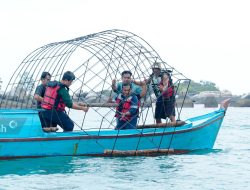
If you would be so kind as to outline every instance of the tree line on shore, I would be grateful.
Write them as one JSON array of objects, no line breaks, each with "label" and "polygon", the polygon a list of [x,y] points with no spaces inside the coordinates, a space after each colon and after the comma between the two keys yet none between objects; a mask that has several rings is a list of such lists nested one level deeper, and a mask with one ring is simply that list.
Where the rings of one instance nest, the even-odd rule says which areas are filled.
[{"label": "tree line on shore", "polygon": [[[208,107],[218,104],[222,100],[226,98],[232,98],[232,106],[246,107],[250,107],[250,95],[240,96],[234,96],[230,91],[226,90],[222,91],[217,87],[215,83],[208,81],[202,81],[198,82],[192,81],[185,81],[182,83],[178,84],[176,97],[177,103],[182,101],[184,97],[186,98],[184,106],[191,107],[195,104],[201,104],[208,105]],[[11,90],[11,92],[6,92],[11,94],[11,96],[8,95],[8,100],[22,102],[32,101],[32,97],[31,93],[28,96],[25,92],[29,91],[30,93],[34,90],[35,85],[35,81],[30,77],[28,73],[27,73],[22,76],[17,84],[20,84],[15,87],[15,90]],[[111,90],[104,90],[100,92],[84,92],[81,90],[73,94],[73,98],[77,100],[85,101],[91,103],[99,102],[103,102],[107,101],[109,97],[113,95]],[[145,101],[151,103],[154,98],[150,97],[150,92],[149,95]],[[1,93],[1,99],[7,99]],[[2,81],[0,77],[0,88],[1,90]],[[186,92],[187,86],[188,84],[188,92]],[[22,81],[30,81],[27,83]],[[26,86],[22,85],[25,84]],[[24,91],[21,93],[19,92]]]}]

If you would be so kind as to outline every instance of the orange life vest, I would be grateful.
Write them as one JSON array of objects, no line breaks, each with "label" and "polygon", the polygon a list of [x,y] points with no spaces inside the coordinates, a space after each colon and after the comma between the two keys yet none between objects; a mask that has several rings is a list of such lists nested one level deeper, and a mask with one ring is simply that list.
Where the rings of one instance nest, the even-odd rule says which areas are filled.
[{"label": "orange life vest", "polygon": [[58,92],[59,89],[63,87],[64,87],[64,85],[56,81],[52,81],[54,82],[49,82],[44,95],[43,101],[41,106],[42,108],[47,110],[56,109],[58,111],[65,111],[65,108],[66,106],[61,97],[59,97]]}]

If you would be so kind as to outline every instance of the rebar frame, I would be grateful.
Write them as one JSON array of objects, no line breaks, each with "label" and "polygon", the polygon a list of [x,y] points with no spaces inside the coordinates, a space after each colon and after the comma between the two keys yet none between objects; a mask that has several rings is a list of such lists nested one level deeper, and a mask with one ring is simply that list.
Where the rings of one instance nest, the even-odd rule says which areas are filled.
[{"label": "rebar frame", "polygon": [[[34,98],[34,92],[35,88],[40,82],[40,76],[43,71],[48,71],[52,76],[52,80],[60,81],[63,73],[69,70],[75,73],[76,79],[70,87],[70,93],[75,102],[88,102],[88,98],[95,97],[95,102],[102,103],[106,102],[108,96],[114,96],[111,87],[111,80],[116,78],[118,82],[121,81],[121,73],[125,70],[131,70],[134,79],[139,81],[148,78],[152,72],[151,68],[155,62],[160,63],[163,69],[172,71],[171,76],[177,89],[176,92],[178,95],[178,85],[184,81],[188,81],[185,93],[185,97],[187,92],[190,80],[182,74],[162,60],[156,51],[144,40],[138,36],[128,31],[114,29],[91,34],[70,40],[52,43],[48,44],[37,49],[30,53],[21,63],[17,68],[10,79],[0,103],[1,108],[29,109],[37,107]],[[109,129],[115,126],[114,115],[115,109],[111,107],[109,108],[93,107],[89,110],[97,115],[101,120],[94,120],[95,126],[85,126],[85,121],[92,122],[95,118],[89,114],[82,113],[81,119],[77,118],[74,122],[81,130],[97,128],[100,130],[105,128]],[[146,123],[148,117],[153,118],[154,114],[152,107],[144,107],[142,102],[138,123]],[[176,107],[178,120],[180,118],[180,114],[185,98],[180,108]],[[154,103],[155,99],[151,96],[147,96],[147,102]],[[68,109],[68,114],[74,118],[74,112]]]}]

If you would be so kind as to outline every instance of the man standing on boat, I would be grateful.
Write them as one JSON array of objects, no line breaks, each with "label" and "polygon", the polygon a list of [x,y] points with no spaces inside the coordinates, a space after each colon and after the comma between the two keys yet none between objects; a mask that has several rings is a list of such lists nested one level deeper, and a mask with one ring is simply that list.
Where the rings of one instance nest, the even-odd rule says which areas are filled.
[{"label": "man standing on boat", "polygon": [[37,99],[37,108],[40,109],[41,109],[41,103],[43,100],[43,96],[44,98],[45,91],[47,84],[51,79],[51,74],[48,72],[44,71],[41,76],[40,81],[41,79],[41,84],[36,87],[35,93],[34,97],[36,101]]},{"label": "man standing on boat", "polygon": [[170,74],[170,71],[162,71],[161,66],[159,62],[155,62],[152,67],[152,69],[153,73],[149,76],[151,77],[146,81],[151,87],[157,99],[156,102],[155,114],[156,124],[161,123],[161,119],[166,119],[167,117],[169,118],[171,122],[175,122],[175,99],[174,88]]},{"label": "man standing on boat", "polygon": [[122,82],[120,82],[116,84],[116,79],[113,79],[112,82],[112,89],[114,92],[118,94],[122,92],[122,87],[124,84],[128,84],[131,85],[131,93],[134,93],[137,97],[139,100],[146,95],[147,88],[146,87],[146,83],[143,81],[132,81],[132,75],[131,71],[123,71],[121,75],[122,77]]},{"label": "man standing on boat", "polygon": [[[41,104],[43,100],[47,84],[51,79],[51,74],[48,72],[44,71],[41,76],[41,78],[40,76],[41,84],[37,86],[35,92],[34,97],[37,102],[37,109],[41,109]],[[42,117],[41,111],[38,112],[42,127],[43,128],[45,127],[45,123],[43,118]]]},{"label": "man standing on boat", "polygon": [[161,119],[164,119],[169,118],[171,122],[176,122],[175,115],[175,94],[174,87],[172,81],[170,77],[170,74],[166,72],[162,74],[162,79],[159,85],[159,87],[161,94],[157,99],[156,103],[155,114],[156,124],[161,123]]},{"label": "man standing on boat", "polygon": [[160,83],[162,78],[161,67],[160,63],[156,62],[155,62],[152,67],[152,73],[149,78],[149,79],[146,80],[146,83],[149,84],[154,93],[157,99],[161,94],[161,92],[159,86]]},{"label": "man standing on boat", "polygon": [[88,110],[88,106],[87,105],[83,103],[79,104],[73,103],[71,98],[69,94],[69,87],[75,79],[75,75],[70,71],[68,71],[63,74],[62,80],[59,82],[55,81],[51,82],[49,82],[47,86],[42,104],[42,108],[44,109],[43,114],[44,119],[45,117],[46,126],[48,127],[55,124],[59,125],[64,131],[73,131],[74,124],[73,122],[66,113],[65,111],[65,107],[66,107],[78,110],[82,110],[85,112],[89,111]]},{"label": "man standing on boat", "polygon": [[123,84],[122,87],[122,93],[118,94],[118,95],[116,98],[116,102],[118,105],[116,109],[116,113],[115,116],[117,119],[117,125],[115,129],[121,130],[126,129],[135,129],[136,127],[139,107],[139,102],[137,97],[135,94],[131,93],[132,91],[131,84]]}]

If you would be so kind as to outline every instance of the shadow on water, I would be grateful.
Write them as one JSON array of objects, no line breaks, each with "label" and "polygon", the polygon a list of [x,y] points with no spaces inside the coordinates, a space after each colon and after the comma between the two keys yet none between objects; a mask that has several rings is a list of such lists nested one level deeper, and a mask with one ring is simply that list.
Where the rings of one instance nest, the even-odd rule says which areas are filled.
[{"label": "shadow on water", "polygon": [[101,166],[99,163],[108,162],[118,162],[122,165],[123,164],[127,164],[128,158],[124,160],[117,158],[109,158],[87,157],[80,157],[62,156],[57,157],[53,157],[33,158],[25,159],[3,160],[0,161],[0,176],[7,175],[32,175],[37,174],[42,175],[66,173],[84,172],[89,173],[95,170]]},{"label": "shadow on water", "polygon": [[27,159],[5,160],[0,160],[0,176],[9,175],[18,175],[22,176],[27,175],[38,175],[61,174],[79,173],[92,174],[101,173],[105,171],[109,171],[112,173],[123,173],[128,170],[129,171],[134,171],[136,167],[138,170],[145,169],[146,166],[150,166],[150,164],[155,162],[160,163],[164,164],[164,168],[172,168],[173,163],[173,159],[168,156],[150,157],[139,156],[139,157],[80,157],[70,157],[63,156],[61,157],[53,157],[33,158]]},{"label": "shadow on water", "polygon": [[[77,162],[78,157],[67,157],[61,156],[63,157],[53,157],[33,158],[27,159],[5,160],[1,160],[0,163],[0,176],[3,175],[8,175],[13,174],[17,175],[38,174],[43,174],[48,175],[46,174],[63,173],[70,173],[74,171],[76,167],[79,167],[79,164]],[[86,167],[84,166],[84,162],[81,162],[81,167]],[[84,160],[84,157],[80,158]]]},{"label": "shadow on water", "polygon": [[213,154],[220,153],[224,151],[223,149],[202,149],[200,150],[195,150],[188,153],[188,155],[202,155],[211,154],[212,153]]},{"label": "shadow on water", "polygon": [[[112,169],[114,173],[122,173],[126,171],[132,171],[136,169],[141,170],[145,169],[146,166],[149,166],[149,171],[152,163],[153,163],[159,166],[159,169],[169,170],[173,169],[178,168],[175,163],[177,158],[183,156],[179,155],[172,155],[168,156],[166,155],[164,156],[148,157],[141,156],[137,157],[73,157],[69,156],[53,157],[33,158],[27,159],[5,160],[0,160],[0,176],[9,175],[37,175],[59,174],[76,173],[86,173],[90,174],[101,173],[108,170],[111,171]],[[204,155],[222,153],[226,150],[218,149],[206,149],[204,150],[199,150],[193,151],[185,155]]]}]

